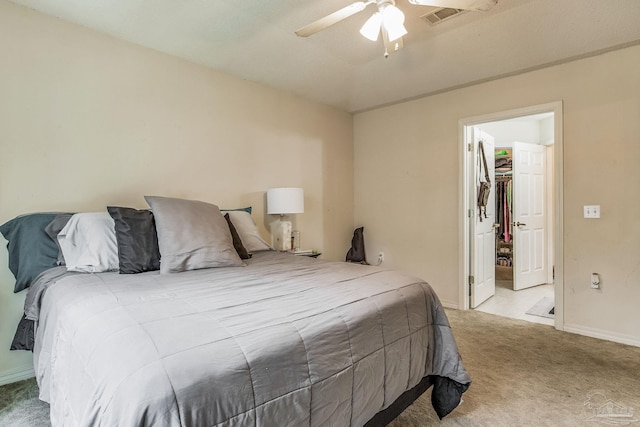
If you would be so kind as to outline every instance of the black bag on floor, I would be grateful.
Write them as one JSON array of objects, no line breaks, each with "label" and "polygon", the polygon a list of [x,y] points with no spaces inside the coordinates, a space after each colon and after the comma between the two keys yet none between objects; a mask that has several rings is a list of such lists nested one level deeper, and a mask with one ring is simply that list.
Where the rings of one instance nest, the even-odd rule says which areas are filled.
[{"label": "black bag on floor", "polygon": [[347,254],[345,261],[350,262],[355,262],[363,264],[368,264],[366,260],[364,239],[363,232],[363,227],[359,227],[354,230],[354,234],[352,240],[352,245]]}]

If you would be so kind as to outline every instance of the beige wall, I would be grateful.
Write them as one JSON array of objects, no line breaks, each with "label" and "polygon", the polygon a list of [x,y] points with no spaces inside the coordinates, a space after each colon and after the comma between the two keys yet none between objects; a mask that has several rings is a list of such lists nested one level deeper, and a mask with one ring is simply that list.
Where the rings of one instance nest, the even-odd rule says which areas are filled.
[{"label": "beige wall", "polygon": [[[302,186],[305,190],[305,213],[296,217],[304,248],[322,249],[324,259],[342,259],[349,246],[353,225],[353,181],[352,115],[232,77],[149,50],[131,45],[0,0],[0,179],[0,224],[21,213],[40,211],[81,211],[104,210],[107,204],[146,207],[143,196],[149,194],[193,198],[213,202],[228,208],[253,205],[255,217],[266,239],[264,197],[267,188],[277,186]],[[7,267],[7,250],[0,250],[0,381],[31,367],[31,355],[24,352],[7,351],[21,311],[25,293],[12,294],[14,279]]]},{"label": "beige wall", "polygon": [[[369,258],[374,259],[379,251],[384,251],[387,265],[406,269],[427,279],[447,305],[458,306],[460,276],[458,257],[462,238],[459,234],[459,176],[458,123],[459,119],[563,100],[564,130],[564,316],[566,329],[640,345],[640,222],[638,218],[640,205],[640,45],[581,60],[358,114],[354,118],[355,226],[364,225]],[[586,204],[601,204],[602,216],[598,221],[582,219],[582,206]],[[590,272],[599,272],[603,290],[590,290]]]}]

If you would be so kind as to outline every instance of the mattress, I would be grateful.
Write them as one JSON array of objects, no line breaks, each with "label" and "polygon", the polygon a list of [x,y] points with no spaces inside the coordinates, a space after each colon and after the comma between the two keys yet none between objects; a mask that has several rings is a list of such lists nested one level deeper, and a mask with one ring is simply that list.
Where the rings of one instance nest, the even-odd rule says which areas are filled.
[{"label": "mattress", "polygon": [[445,403],[445,413],[454,408],[471,381],[462,364],[449,324],[436,294],[426,282],[406,274],[373,266],[331,262],[268,251],[255,253],[245,267],[212,268],[173,274],[145,273],[125,276],[114,272],[94,274],[68,273],[60,268],[48,270],[30,286],[24,315],[35,323],[34,366],[42,400],[50,403],[53,426],[143,425],[172,426],[362,426],[424,380],[437,384],[431,400]]}]

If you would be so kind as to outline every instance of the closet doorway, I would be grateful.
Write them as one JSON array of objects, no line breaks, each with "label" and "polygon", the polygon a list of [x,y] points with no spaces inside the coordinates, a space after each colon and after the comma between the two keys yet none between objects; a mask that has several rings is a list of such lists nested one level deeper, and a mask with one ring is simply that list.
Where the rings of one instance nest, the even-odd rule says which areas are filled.
[{"label": "closet doorway", "polygon": [[[466,264],[463,307],[514,318],[555,326],[562,330],[562,311],[561,248],[561,180],[562,176],[561,139],[561,103],[553,103],[483,117],[461,120],[465,152],[463,156],[464,179],[463,200],[465,246],[463,260]],[[477,189],[487,175],[491,180],[491,194],[484,219],[477,204]],[[486,160],[481,158],[480,141],[484,142]],[[488,173],[483,170],[486,161]]]}]

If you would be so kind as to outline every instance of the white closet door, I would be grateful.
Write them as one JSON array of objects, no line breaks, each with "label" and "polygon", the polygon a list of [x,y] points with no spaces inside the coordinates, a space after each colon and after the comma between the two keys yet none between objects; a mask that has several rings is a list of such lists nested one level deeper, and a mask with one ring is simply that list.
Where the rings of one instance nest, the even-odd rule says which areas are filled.
[{"label": "white closet door", "polygon": [[[494,138],[490,135],[475,127],[470,129],[471,135],[467,140],[473,141],[472,158],[470,164],[473,164],[473,173],[469,174],[473,180],[470,186],[471,199],[470,206],[475,206],[473,218],[470,218],[471,254],[471,264],[470,269],[472,277],[470,287],[470,308],[475,308],[495,294],[495,236],[494,225],[496,221],[495,214],[495,171]],[[487,167],[492,185],[490,194],[486,209],[486,217],[480,217],[480,210],[477,206],[478,182],[485,179],[484,167],[479,167],[482,162],[479,151],[479,140],[482,140],[487,163]]]},{"label": "white closet door", "polygon": [[512,226],[514,237],[514,290],[519,290],[546,283],[548,273],[547,238],[546,175],[545,147],[540,145],[517,142],[513,146],[513,219]]}]

